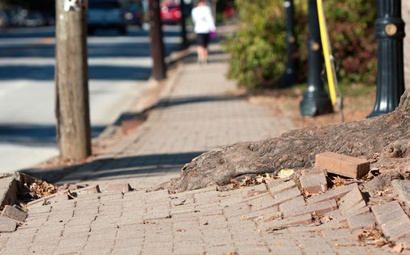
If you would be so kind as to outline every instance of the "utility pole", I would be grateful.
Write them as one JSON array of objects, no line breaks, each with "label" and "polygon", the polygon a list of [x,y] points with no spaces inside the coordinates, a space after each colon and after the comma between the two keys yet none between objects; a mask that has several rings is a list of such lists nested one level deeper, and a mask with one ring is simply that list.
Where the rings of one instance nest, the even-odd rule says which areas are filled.
[{"label": "utility pole", "polygon": [[56,56],[55,73],[56,101],[55,110],[57,122],[57,141],[60,152],[60,156],[64,159],[77,161],[82,160],[91,155],[91,140],[89,110],[88,75],[87,52],[86,38],[87,34],[86,27],[86,7],[85,0],[76,1],[72,0],[56,0]]},{"label": "utility pole", "polygon": [[150,39],[151,55],[153,62],[152,73],[152,77],[156,80],[162,80],[166,78],[166,67],[164,59],[165,59],[165,54],[163,41],[162,22],[160,16],[160,0],[149,0],[149,15],[150,29],[149,33]]}]

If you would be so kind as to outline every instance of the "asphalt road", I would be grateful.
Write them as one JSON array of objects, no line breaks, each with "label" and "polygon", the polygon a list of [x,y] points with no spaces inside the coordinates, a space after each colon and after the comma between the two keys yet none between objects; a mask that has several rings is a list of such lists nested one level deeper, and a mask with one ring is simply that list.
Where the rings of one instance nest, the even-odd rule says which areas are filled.
[{"label": "asphalt road", "polygon": [[[56,120],[54,114],[54,100],[55,96],[54,71],[55,34],[54,27],[44,27],[40,28],[16,28],[0,30],[0,172],[11,172],[29,168],[59,154],[55,137]],[[148,86],[147,82],[151,73],[151,61],[147,31],[136,28],[130,28],[127,36],[121,36],[115,31],[98,31],[95,35],[87,37],[88,47],[90,113],[93,137],[97,136],[109,125],[115,122],[120,116]],[[167,55],[180,46],[179,27],[164,27],[165,49]]]}]

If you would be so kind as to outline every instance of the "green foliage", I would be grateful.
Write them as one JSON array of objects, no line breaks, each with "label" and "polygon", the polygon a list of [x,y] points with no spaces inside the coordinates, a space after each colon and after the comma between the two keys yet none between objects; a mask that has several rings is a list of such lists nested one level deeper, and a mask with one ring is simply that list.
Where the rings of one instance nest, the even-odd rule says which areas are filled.
[{"label": "green foliage", "polygon": [[235,2],[241,21],[241,28],[224,43],[225,48],[231,55],[230,69],[228,77],[236,80],[241,85],[249,88],[264,87],[269,86],[269,84],[274,83],[279,74],[284,72],[285,65],[284,60],[286,48],[285,43],[285,24],[283,18],[284,11],[283,7],[283,0],[260,0],[256,1],[242,0],[237,0]]},{"label": "green foliage", "polygon": [[[286,62],[286,51],[285,10],[283,6],[283,0],[236,0],[235,3],[240,16],[239,29],[224,42],[224,47],[231,55],[230,67],[228,77],[237,81],[240,86],[252,88],[276,87],[285,70]],[[374,84],[376,77],[376,49],[377,45],[374,34],[374,23],[376,19],[376,8],[371,1],[363,0],[348,0],[344,1],[334,0],[325,0],[324,5],[326,19],[328,26],[333,54],[340,68],[338,72],[338,80],[342,83],[355,83]],[[306,45],[308,34],[308,0],[294,0],[294,9],[295,30],[299,47],[298,59],[299,63],[299,79],[303,82],[306,78],[307,66],[307,53]]]}]

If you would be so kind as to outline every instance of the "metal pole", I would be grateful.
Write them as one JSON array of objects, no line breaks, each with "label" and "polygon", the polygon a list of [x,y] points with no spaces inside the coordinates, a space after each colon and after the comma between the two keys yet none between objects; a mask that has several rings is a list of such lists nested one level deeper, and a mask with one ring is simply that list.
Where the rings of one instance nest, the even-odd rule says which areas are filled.
[{"label": "metal pole", "polygon": [[378,66],[377,85],[376,100],[373,111],[366,117],[372,117],[388,113],[392,111],[398,106],[401,96],[404,92],[403,42],[403,39],[405,35],[404,28],[404,22],[401,18],[401,0],[378,0],[378,15],[375,26],[375,33],[378,40]]},{"label": "metal pole", "polygon": [[308,48],[309,52],[308,59],[308,66],[307,89],[301,102],[300,103],[301,116],[314,116],[333,112],[333,109],[331,101],[327,93],[324,88],[323,80],[321,78],[321,72],[323,68],[323,59],[321,47],[320,31],[319,28],[317,6],[316,0],[309,0],[309,14],[308,23],[309,29]]},{"label": "metal pole", "polygon": [[285,73],[281,79],[280,83],[280,87],[283,88],[289,87],[295,84],[297,79],[297,55],[298,49],[297,40],[294,29],[294,5],[293,0],[285,0],[284,5],[286,12],[286,28],[287,36],[286,34],[287,54],[287,65],[285,71]]}]

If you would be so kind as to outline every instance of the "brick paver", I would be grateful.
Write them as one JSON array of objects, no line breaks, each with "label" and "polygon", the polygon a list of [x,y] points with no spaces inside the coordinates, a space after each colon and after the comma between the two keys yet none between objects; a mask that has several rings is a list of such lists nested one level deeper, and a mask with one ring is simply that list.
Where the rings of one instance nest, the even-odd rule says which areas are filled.
[{"label": "brick paver", "polygon": [[[356,232],[360,224],[373,215],[377,225],[389,218],[375,208],[375,212],[354,207],[363,201],[358,199],[344,211],[337,202],[357,192],[357,183],[336,189],[321,190],[322,194],[306,197],[299,182],[287,179],[271,179],[259,185],[221,192],[212,187],[170,195],[167,190],[146,192],[145,188],[152,187],[179,176],[181,167],[202,152],[222,145],[277,136],[294,127],[290,119],[275,117],[265,106],[249,104],[244,98],[231,96],[230,92],[236,89],[235,83],[226,79],[227,64],[223,60],[227,57],[219,54],[220,46],[214,43],[211,47],[211,64],[198,67],[189,56],[185,63],[177,68],[160,97],[160,102],[150,113],[147,121],[105,153],[97,156],[95,160],[72,171],[61,182],[89,186],[85,188],[71,191],[75,196],[64,194],[48,197],[28,205],[28,217],[14,232],[0,233],[0,254],[147,254],[151,255],[162,254],[295,254],[311,255],[316,254],[389,254],[391,249],[360,243]],[[398,224],[380,226],[386,235],[392,238],[407,237]],[[314,179],[312,187],[323,185],[323,178]],[[195,46],[188,50],[195,56]],[[408,250],[403,250],[402,254],[410,254]],[[9,218],[4,218],[9,222],[16,223]]]}]

